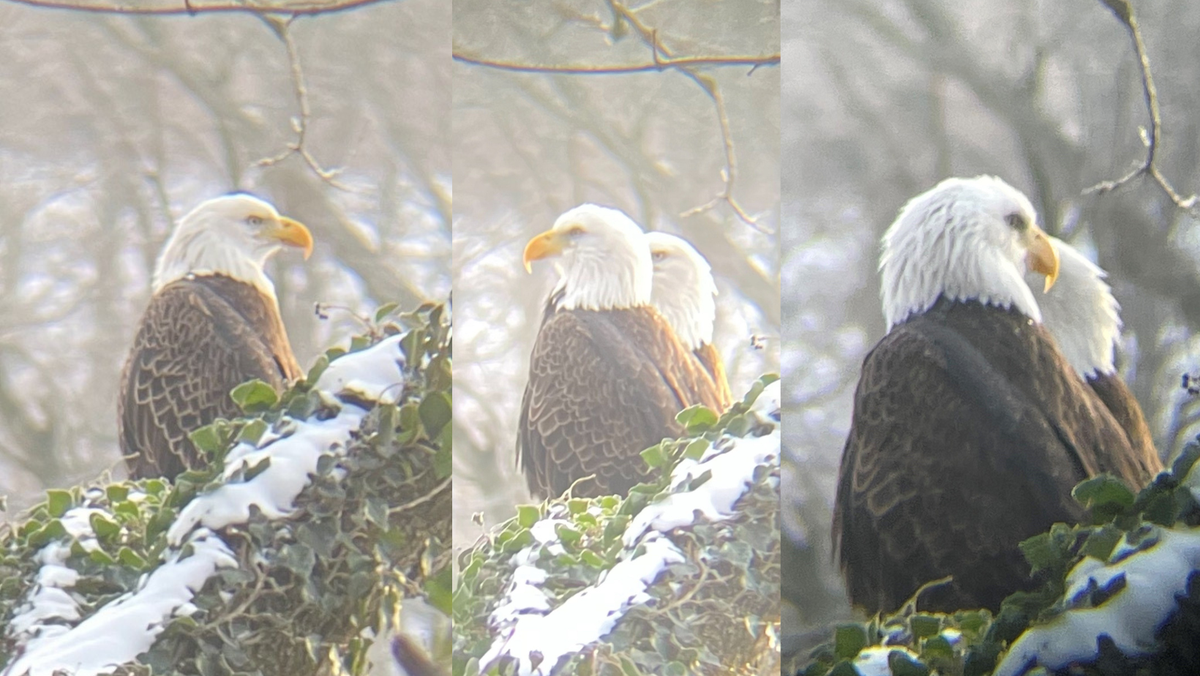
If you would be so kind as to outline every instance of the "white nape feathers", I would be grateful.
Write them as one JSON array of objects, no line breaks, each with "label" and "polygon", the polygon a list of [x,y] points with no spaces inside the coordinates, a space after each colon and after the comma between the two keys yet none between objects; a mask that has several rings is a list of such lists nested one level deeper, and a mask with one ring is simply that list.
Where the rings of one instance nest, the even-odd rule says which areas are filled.
[{"label": "white nape feathers", "polygon": [[238,193],[221,196],[201,203],[182,218],[168,240],[158,259],[152,282],[152,290],[155,294],[170,283],[188,275],[221,274],[251,284],[270,298],[275,299],[274,286],[264,273],[263,267],[268,259],[284,245],[303,249],[306,259],[311,253],[313,242],[310,232],[298,222],[280,215],[272,205],[251,195]]},{"label": "white nape feathers", "polygon": [[690,243],[676,236],[661,232],[650,232],[645,235],[650,247],[653,266],[652,303],[670,324],[685,347],[694,351],[703,345],[712,343],[716,311],[715,298],[717,291],[709,263]]},{"label": "white nape feathers", "polygon": [[906,203],[884,237],[880,268],[882,276],[883,306],[889,330],[913,315],[926,311],[942,296],[954,301],[974,300],[1007,309],[1013,307],[1035,321],[1042,322],[1042,315],[1024,276],[1029,269],[1045,274],[1048,287],[1057,273],[1057,258],[1045,235],[1036,223],[1037,215],[1026,196],[997,177],[981,176],[973,178],[949,178]]},{"label": "white nape feathers", "polygon": [[1026,279],[1041,310],[1043,324],[1048,329],[1070,364],[1085,380],[1100,375],[1111,375],[1115,373],[1114,350],[1121,331],[1120,307],[1105,279],[1106,273],[1076,249],[1056,238],[1050,237],[1061,262],[1059,276],[1053,291],[1047,293],[1041,290],[1040,276],[1035,273],[1026,273]]}]

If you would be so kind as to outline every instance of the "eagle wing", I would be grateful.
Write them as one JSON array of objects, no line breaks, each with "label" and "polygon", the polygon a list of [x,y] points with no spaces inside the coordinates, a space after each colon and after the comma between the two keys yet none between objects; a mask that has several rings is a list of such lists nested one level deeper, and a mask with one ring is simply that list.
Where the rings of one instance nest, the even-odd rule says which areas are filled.
[{"label": "eagle wing", "polygon": [[[1120,376],[1115,374],[1099,375],[1087,381],[1091,388],[1107,408],[1124,431],[1134,452],[1129,458],[1131,467],[1116,470],[1121,474],[1132,473],[1142,475],[1143,481],[1163,470],[1163,465],[1154,444],[1153,438],[1141,408],[1132,392]],[[1130,486],[1136,489],[1140,484]]]},{"label": "eagle wing", "polygon": [[922,607],[944,610],[971,607],[997,608],[1007,593],[1029,586],[1028,568],[1016,544],[1058,522],[1074,522],[1083,512],[1070,496],[1073,485],[1101,470],[1102,445],[1113,442],[1117,425],[1087,392],[1040,327],[1027,324],[1011,330],[1012,340],[1001,334],[1012,325],[990,325],[994,335],[979,334],[976,341],[934,321],[917,320],[896,328],[867,356],[855,395],[853,424],[843,454],[834,521],[834,538],[852,602],[874,611],[893,611],[926,582],[951,574],[955,581],[922,596]]},{"label": "eagle wing", "polygon": [[718,413],[723,412],[732,404],[732,397],[723,361],[718,351],[712,343],[703,343],[693,352],[714,383],[720,408],[715,409]]},{"label": "eagle wing", "polygon": [[667,437],[677,437],[683,430],[674,418],[682,408],[705,399],[715,401],[711,381],[706,384],[687,368],[690,358],[658,314],[647,307],[599,312],[579,310],[561,311],[547,315],[535,343],[530,362],[530,377],[523,396],[518,438],[518,461],[535,496],[559,496],[579,478],[594,474],[594,479],[577,484],[574,495],[587,496],[623,493],[648,475],[640,452]]},{"label": "eagle wing", "polygon": [[[251,286],[234,282],[247,290],[222,288],[220,281],[192,277],[168,284],[150,300],[122,374],[118,411],[120,445],[132,478],[164,476],[172,478],[200,461],[188,433],[220,417],[230,418],[241,414],[228,393],[239,384],[257,378],[280,390],[301,376],[275,308]],[[257,307],[249,294],[259,295]]]}]

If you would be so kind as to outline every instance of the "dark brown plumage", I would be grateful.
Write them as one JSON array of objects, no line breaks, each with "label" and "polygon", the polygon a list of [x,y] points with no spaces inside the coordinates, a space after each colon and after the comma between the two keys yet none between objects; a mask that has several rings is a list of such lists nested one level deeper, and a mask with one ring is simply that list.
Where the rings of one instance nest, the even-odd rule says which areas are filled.
[{"label": "dark brown plumage", "polygon": [[1110,374],[1094,374],[1087,379],[1087,383],[1112,415],[1125,434],[1135,458],[1154,473],[1162,470],[1162,462],[1154,444],[1152,435],[1144,416],[1143,412],[1134,395],[1120,375],[1114,372]]},{"label": "dark brown plumage", "polygon": [[187,434],[221,417],[230,418],[241,414],[228,393],[239,384],[257,378],[281,391],[303,375],[292,352],[274,300],[251,285],[223,275],[190,276],[170,283],[152,298],[141,323],[122,374],[118,411],[120,444],[132,478],[173,477],[187,469],[197,467],[200,459]]},{"label": "dark brown plumage", "polygon": [[118,404],[118,439],[132,478],[173,477],[201,462],[188,434],[220,417],[231,417],[240,413],[229,396],[232,388],[257,377],[279,390],[302,375],[287,341],[273,286],[262,270],[267,260],[283,247],[299,248],[307,259],[314,245],[310,231],[302,224],[279,214],[271,204],[248,194],[234,193],[204,201],[178,221],[156,263],[152,284],[153,295],[137,331],[122,374]]},{"label": "dark brown plumage", "polygon": [[855,416],[842,459],[833,532],[852,603],[871,612],[895,610],[925,582],[951,574],[955,581],[923,595],[919,608],[933,610],[984,607],[996,610],[1007,594],[1031,585],[1018,543],[1060,521],[1075,522],[1082,511],[1069,495],[1075,483],[1102,472],[1113,473],[1136,490],[1152,477],[1154,470],[1131,452],[1124,434],[1103,404],[1070,368],[1045,329],[1017,311],[941,299],[933,308],[893,328],[866,357],[854,401]]},{"label": "dark brown plumage", "polygon": [[681,409],[699,403],[719,411],[718,397],[711,379],[678,341],[659,313],[648,306],[609,310],[554,310],[552,298],[531,355],[529,380],[523,398],[517,453],[531,492],[538,497],[558,497],[577,480],[592,474],[596,477],[576,484],[573,495],[583,497],[626,493],[630,487],[648,478],[647,468],[639,453],[666,438],[679,436],[683,430],[674,418]]}]

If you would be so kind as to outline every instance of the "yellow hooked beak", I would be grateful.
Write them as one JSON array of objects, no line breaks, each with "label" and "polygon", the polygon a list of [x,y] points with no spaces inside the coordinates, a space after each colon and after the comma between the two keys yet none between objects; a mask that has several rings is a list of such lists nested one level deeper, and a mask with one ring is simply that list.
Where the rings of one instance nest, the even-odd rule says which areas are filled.
[{"label": "yellow hooked beak", "polygon": [[532,272],[532,261],[542,259],[562,253],[567,241],[560,231],[550,230],[536,236],[529,241],[524,250],[523,261],[527,274]]},{"label": "yellow hooked beak", "polygon": [[306,226],[299,222],[289,218],[280,216],[276,225],[269,226],[262,231],[262,237],[276,240],[285,245],[302,249],[306,260],[310,257],[313,247],[313,239],[310,232]]},{"label": "yellow hooked beak", "polygon": [[1028,250],[1026,261],[1029,269],[1045,275],[1045,281],[1044,292],[1048,292],[1055,282],[1059,273],[1059,258],[1058,253],[1045,233],[1034,225],[1030,227],[1034,241]]}]

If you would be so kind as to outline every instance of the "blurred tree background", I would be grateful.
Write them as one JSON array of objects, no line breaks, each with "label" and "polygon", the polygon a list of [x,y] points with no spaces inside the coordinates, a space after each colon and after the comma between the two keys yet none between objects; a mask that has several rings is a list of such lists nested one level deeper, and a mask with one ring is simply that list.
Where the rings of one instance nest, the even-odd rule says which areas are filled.
[{"label": "blurred tree background", "polygon": [[[560,214],[581,202],[593,202],[622,209],[647,230],[668,230],[689,239],[712,264],[719,289],[715,342],[726,362],[734,395],[740,397],[756,376],[778,368],[780,310],[778,277],[779,181],[779,5],[773,0],[647,0],[625,3],[614,0],[535,0],[523,3],[464,0],[454,2],[454,163],[457,188],[454,214],[455,334],[455,542],[467,546],[489,527],[514,515],[513,505],[531,500],[523,476],[515,465],[516,422],[542,308],[555,276],[551,266],[536,266],[531,277],[521,268],[522,249],[530,237],[549,228]],[[764,65],[715,63],[694,67],[653,67],[669,59],[750,57]],[[550,72],[557,68],[649,65],[647,72],[602,74]],[[736,170],[731,173],[725,141],[732,144]],[[483,513],[483,527],[471,521],[475,513]]]},{"label": "blurred tree background", "polygon": [[[950,175],[997,174],[1029,195],[1046,230],[1092,255],[1108,272],[1125,324],[1118,364],[1145,411],[1162,456],[1171,457],[1196,432],[1200,405],[1180,389],[1180,375],[1194,368],[1200,333],[1200,236],[1193,213],[1177,208],[1158,185],[1144,177],[1108,194],[1084,193],[1097,182],[1119,178],[1146,159],[1138,127],[1150,125],[1138,64],[1127,29],[1105,5],[1095,0],[1002,2],[998,0],[846,0],[836,3],[800,0],[784,4],[783,142],[785,211],[783,266],[785,425],[784,493],[785,557],[785,651],[828,637],[806,633],[849,615],[838,575],[830,561],[831,506],[861,360],[884,333],[877,272],[878,240],[905,201]],[[1200,91],[1193,85],[1200,75],[1200,11],[1184,0],[1137,4],[1162,111],[1163,135],[1155,162],[1185,198],[1200,185]]]},{"label": "blurred tree background", "polygon": [[238,189],[255,193],[311,227],[317,245],[310,261],[282,252],[270,269],[296,356],[304,366],[329,343],[357,328],[349,312],[331,309],[325,321],[313,314],[317,301],[361,313],[390,300],[411,306],[425,299],[446,299],[450,290],[449,9],[436,0],[417,0],[297,19],[286,28],[302,66],[310,110],[304,144],[323,170],[341,168],[344,172],[326,181],[297,154],[262,167],[258,161],[278,156],[296,141],[300,110],[286,46],[275,28],[251,13],[116,17],[4,5],[0,14],[6,57],[0,64],[4,101],[0,106],[0,490],[17,506],[46,487],[76,484],[110,467],[123,474],[116,438],[116,394],[120,369],[147,298],[154,262],[176,219],[205,199]]},{"label": "blurred tree background", "polygon": [[[89,481],[108,468],[124,477],[116,436],[116,397],[119,373],[148,296],[154,261],[175,220],[204,199],[239,189],[257,194],[309,226],[317,243],[310,261],[283,251],[269,267],[296,356],[305,368],[321,350],[363,328],[355,317],[391,300],[411,308],[425,299],[446,301],[451,289],[450,6],[440,0],[409,0],[399,3],[359,3],[350,11],[266,20],[255,11],[210,12],[196,2],[197,15],[125,16],[0,5],[0,33],[5,55],[0,65],[0,313],[0,494],[8,496],[10,514],[45,489]],[[141,9],[184,7],[182,2],[139,3]],[[301,139],[314,164],[289,149]],[[303,86],[298,88],[290,52],[298,60]],[[313,313],[315,303],[330,305],[324,320]],[[308,116],[302,115],[298,91],[306,93]]]}]

